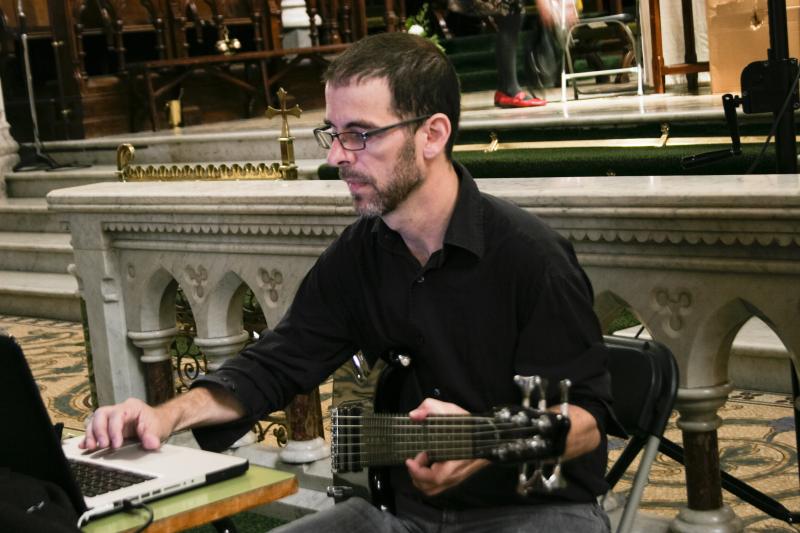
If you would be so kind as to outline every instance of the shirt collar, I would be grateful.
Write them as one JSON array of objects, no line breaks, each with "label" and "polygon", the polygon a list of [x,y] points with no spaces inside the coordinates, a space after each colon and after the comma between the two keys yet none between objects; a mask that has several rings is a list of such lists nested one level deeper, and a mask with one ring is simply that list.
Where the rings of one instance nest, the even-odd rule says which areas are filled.
[{"label": "shirt collar", "polygon": [[[444,237],[444,245],[462,248],[481,258],[484,252],[485,246],[483,227],[483,211],[480,193],[469,171],[459,163],[453,160],[453,165],[459,180],[459,188],[455,206]],[[397,236],[396,232],[387,226],[380,216],[375,218],[372,230],[382,242],[390,235]]]},{"label": "shirt collar", "polygon": [[459,179],[459,191],[454,210],[447,228],[444,239],[445,245],[450,245],[462,248],[472,253],[479,258],[483,255],[485,247],[483,225],[483,212],[481,195],[469,171],[462,165],[454,160],[453,164]]}]

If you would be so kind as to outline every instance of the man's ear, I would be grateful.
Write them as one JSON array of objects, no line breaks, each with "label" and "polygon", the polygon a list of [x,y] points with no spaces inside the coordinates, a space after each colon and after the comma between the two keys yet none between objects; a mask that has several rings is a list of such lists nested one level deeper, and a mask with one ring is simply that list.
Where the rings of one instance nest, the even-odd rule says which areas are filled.
[{"label": "man's ear", "polygon": [[422,152],[424,159],[433,159],[444,151],[452,132],[451,124],[449,118],[443,113],[436,113],[427,120],[425,125],[422,129],[425,135]]}]

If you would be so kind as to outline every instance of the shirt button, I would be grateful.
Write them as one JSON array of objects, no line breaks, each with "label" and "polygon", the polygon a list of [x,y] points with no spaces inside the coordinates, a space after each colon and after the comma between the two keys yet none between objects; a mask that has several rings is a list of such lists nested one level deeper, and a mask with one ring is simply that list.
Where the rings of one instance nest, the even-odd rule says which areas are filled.
[{"label": "shirt button", "polygon": [[418,283],[423,283],[425,280],[424,274],[415,281]]},{"label": "shirt button", "polygon": [[441,392],[439,388],[434,388],[433,390],[433,394],[435,397],[439,397],[441,396]]}]

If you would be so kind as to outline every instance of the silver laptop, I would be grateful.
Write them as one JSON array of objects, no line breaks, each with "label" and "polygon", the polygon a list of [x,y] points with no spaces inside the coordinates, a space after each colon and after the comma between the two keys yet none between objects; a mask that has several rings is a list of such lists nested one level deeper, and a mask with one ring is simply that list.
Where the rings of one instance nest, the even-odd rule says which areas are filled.
[{"label": "silver laptop", "polygon": [[52,424],[21,348],[12,338],[0,334],[0,418],[13,432],[13,438],[0,438],[0,466],[40,479],[54,482],[62,488],[70,498],[82,525],[91,518],[121,509],[125,501],[134,504],[148,501],[207,484],[231,478],[245,473],[249,465],[246,459],[179,446],[165,444],[157,451],[146,451],[137,443],[129,443],[116,450],[109,449],[87,452],[78,448],[81,437],[69,439],[62,443]]}]

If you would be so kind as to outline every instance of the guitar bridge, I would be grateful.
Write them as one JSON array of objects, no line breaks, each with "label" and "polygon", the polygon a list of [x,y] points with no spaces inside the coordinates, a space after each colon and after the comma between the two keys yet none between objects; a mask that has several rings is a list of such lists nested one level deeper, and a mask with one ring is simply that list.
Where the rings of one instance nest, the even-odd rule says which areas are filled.
[{"label": "guitar bridge", "polygon": [[363,470],[361,438],[361,424],[363,408],[357,405],[341,406],[331,409],[331,464],[333,473],[359,472]]}]

